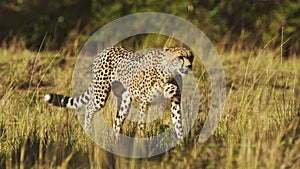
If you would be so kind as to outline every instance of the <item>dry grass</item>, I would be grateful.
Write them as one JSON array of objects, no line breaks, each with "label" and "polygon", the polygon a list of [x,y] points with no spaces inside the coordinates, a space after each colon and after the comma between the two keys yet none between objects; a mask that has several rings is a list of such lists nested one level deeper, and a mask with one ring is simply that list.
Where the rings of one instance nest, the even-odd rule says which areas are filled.
[{"label": "dry grass", "polygon": [[[201,100],[200,115],[196,125],[191,132],[191,136],[181,145],[161,155],[146,159],[131,159],[116,156],[103,150],[93,143],[83,131],[77,119],[74,111],[61,109],[47,105],[42,101],[42,96],[50,91],[67,94],[71,92],[71,75],[76,58],[71,56],[63,56],[58,52],[46,52],[36,53],[24,50],[19,50],[0,49],[0,147],[0,168],[171,168],[262,168],[300,168],[300,128],[299,119],[300,60],[295,58],[291,59],[282,59],[279,52],[266,50],[230,52],[223,55],[222,59],[227,78],[227,100],[224,115],[215,133],[209,140],[202,144],[197,143],[197,135],[200,131],[207,109],[207,100]],[[208,91],[209,87],[207,82],[202,82],[200,91],[204,98],[209,95]],[[197,68],[194,73],[206,80],[205,71]]]}]

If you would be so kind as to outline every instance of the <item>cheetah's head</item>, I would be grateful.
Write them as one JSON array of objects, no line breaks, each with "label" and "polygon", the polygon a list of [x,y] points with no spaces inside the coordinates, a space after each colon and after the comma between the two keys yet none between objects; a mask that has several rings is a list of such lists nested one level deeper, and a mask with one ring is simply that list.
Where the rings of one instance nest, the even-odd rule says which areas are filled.
[{"label": "cheetah's head", "polygon": [[166,55],[168,63],[169,69],[172,73],[173,74],[179,74],[182,76],[189,74],[187,73],[192,70],[192,64],[194,56],[193,55],[189,50],[183,47],[171,47],[169,48],[165,48],[163,49]]}]

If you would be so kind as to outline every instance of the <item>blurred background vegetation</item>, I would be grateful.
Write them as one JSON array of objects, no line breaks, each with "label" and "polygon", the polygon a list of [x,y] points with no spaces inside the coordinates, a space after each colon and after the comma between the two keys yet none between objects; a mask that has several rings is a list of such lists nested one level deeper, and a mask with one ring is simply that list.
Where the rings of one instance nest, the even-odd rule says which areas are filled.
[{"label": "blurred background vegetation", "polygon": [[186,19],[194,24],[202,30],[221,51],[234,48],[245,49],[261,48],[267,45],[269,48],[276,48],[279,44],[284,44],[284,56],[288,56],[299,54],[300,50],[300,0],[273,0],[253,1],[231,0],[222,1],[218,0],[167,0],[158,2],[153,0],[141,0],[137,1],[131,0],[118,1],[114,0],[53,0],[49,1],[33,0],[0,0],[0,39],[5,46],[19,42],[19,46],[35,50],[38,49],[45,36],[44,49],[53,50],[64,48],[70,51],[79,49],[83,44],[97,29],[113,20],[126,15],[139,12],[148,12],[152,11],[169,13]]}]

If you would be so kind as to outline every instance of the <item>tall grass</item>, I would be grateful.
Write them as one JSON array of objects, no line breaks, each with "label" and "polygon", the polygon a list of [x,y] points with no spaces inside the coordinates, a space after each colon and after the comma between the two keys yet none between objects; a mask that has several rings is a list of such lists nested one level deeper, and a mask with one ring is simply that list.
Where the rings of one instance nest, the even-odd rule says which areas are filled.
[{"label": "tall grass", "polygon": [[[64,56],[57,52],[45,52],[37,53],[24,50],[18,50],[0,49],[0,168],[171,168],[289,168],[300,168],[300,129],[299,118],[300,108],[299,104],[300,78],[300,60],[295,58],[289,59],[282,59],[280,52],[267,50],[245,51],[232,51],[221,56],[227,79],[227,98],[224,115],[216,131],[210,139],[202,144],[197,143],[197,137],[200,132],[208,109],[209,81],[204,69],[200,68],[194,69],[194,73],[200,77],[199,83],[201,95],[199,118],[192,130],[189,137],[185,139],[184,143],[165,153],[154,157],[143,159],[133,159],[116,156],[98,147],[83,131],[74,111],[57,108],[46,104],[41,100],[44,94],[50,92],[70,94],[72,71],[76,60],[75,56]],[[171,125],[169,121],[158,120],[156,124],[152,124],[147,128],[150,132],[155,129],[155,125]],[[129,127],[128,131],[133,126],[127,123]]]}]

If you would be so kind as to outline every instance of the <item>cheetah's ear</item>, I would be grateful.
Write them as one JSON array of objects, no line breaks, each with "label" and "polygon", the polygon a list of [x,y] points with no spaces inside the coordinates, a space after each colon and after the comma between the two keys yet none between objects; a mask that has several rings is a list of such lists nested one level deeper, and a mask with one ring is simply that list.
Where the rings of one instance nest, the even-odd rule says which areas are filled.
[{"label": "cheetah's ear", "polygon": [[163,47],[163,51],[169,51],[170,49],[171,48],[165,47]]}]

